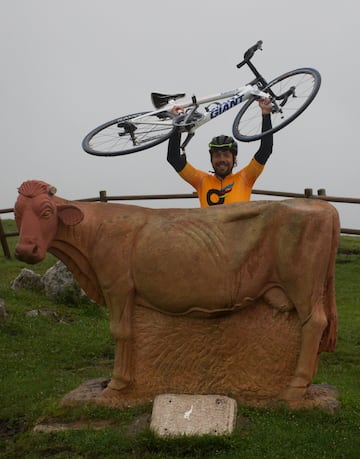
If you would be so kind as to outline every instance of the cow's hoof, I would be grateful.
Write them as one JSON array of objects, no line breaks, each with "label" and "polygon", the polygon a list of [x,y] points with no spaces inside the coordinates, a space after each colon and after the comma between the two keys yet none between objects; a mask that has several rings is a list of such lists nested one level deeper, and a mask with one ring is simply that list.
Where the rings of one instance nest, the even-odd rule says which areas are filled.
[{"label": "cow's hoof", "polygon": [[283,393],[281,397],[282,400],[286,402],[301,400],[303,399],[307,391],[307,386],[304,386],[300,387],[288,387]]},{"label": "cow's hoof", "polygon": [[340,403],[337,399],[338,395],[337,389],[326,384],[315,385],[317,384],[304,388],[288,388],[283,395],[282,400],[290,410],[303,409],[313,409],[315,408],[333,414],[340,409]]},{"label": "cow's hoof", "polygon": [[101,393],[101,396],[107,398],[122,398],[126,392],[130,389],[130,384],[128,383],[118,381],[110,380],[110,382],[109,383]]},{"label": "cow's hoof", "polygon": [[[106,398],[110,399],[119,398],[123,394],[123,390],[113,389],[108,386],[102,391],[100,395],[102,398]],[[125,390],[125,387],[124,388]]]},{"label": "cow's hoof", "polygon": [[303,399],[309,387],[309,383],[308,379],[301,375],[296,375],[298,376],[293,377],[288,386],[283,393],[281,398],[286,401],[290,401],[294,400],[294,401]]}]

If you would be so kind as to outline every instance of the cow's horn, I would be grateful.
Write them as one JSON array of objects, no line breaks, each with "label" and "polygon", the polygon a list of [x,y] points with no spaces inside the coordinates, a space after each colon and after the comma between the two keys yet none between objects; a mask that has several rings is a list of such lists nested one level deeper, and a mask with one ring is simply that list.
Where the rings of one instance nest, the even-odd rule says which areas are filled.
[{"label": "cow's horn", "polygon": [[50,186],[48,191],[49,195],[55,195],[57,191],[56,187],[52,186]]}]

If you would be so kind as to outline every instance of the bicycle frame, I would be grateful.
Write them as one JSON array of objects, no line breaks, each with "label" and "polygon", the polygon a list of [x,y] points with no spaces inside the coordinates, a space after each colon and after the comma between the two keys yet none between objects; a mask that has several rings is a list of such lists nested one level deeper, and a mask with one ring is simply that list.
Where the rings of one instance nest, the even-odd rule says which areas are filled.
[{"label": "bicycle frame", "polygon": [[[169,125],[173,124],[182,128],[189,134],[181,146],[183,150],[194,135],[196,130],[201,126],[207,123],[213,119],[223,114],[251,97],[262,98],[269,98],[268,94],[262,91],[258,87],[249,84],[242,87],[229,90],[219,93],[199,98],[193,96],[191,101],[185,101],[179,104],[174,100],[169,101],[169,103],[163,107],[145,115],[141,115],[132,119],[133,125],[150,124]],[[157,123],[152,120],[147,122],[144,118],[146,117],[159,115],[164,112],[171,112],[175,105],[179,105],[184,108],[184,113],[174,117],[174,119],[167,121],[161,120]],[[204,112],[200,113],[198,107],[206,104],[210,104],[210,107],[205,107]],[[223,102],[218,102],[225,99],[227,99]],[[180,119],[180,123],[176,122]]]},{"label": "bicycle frame", "polygon": [[[223,92],[199,98],[193,96],[191,101],[188,100],[183,102],[178,103],[174,100],[171,101],[165,106],[160,109],[150,112],[145,115],[141,115],[132,119],[132,123],[137,124],[158,124],[162,125],[166,124],[171,125],[177,117],[170,121],[161,121],[160,119],[158,123],[154,121],[147,121],[143,119],[144,117],[155,116],[165,112],[170,112],[176,104],[184,108],[185,121],[187,117],[190,125],[191,123],[191,131],[195,131],[199,127],[203,125],[238,105],[253,96],[260,98],[268,98],[268,94],[262,91],[256,86],[247,85],[240,88],[233,89]],[[200,114],[197,110],[201,105],[214,103],[213,107],[206,107],[204,112],[198,120],[190,120],[191,116],[196,112]],[[221,103],[217,101],[228,99]],[[188,112],[186,111],[190,108],[192,109]]]}]

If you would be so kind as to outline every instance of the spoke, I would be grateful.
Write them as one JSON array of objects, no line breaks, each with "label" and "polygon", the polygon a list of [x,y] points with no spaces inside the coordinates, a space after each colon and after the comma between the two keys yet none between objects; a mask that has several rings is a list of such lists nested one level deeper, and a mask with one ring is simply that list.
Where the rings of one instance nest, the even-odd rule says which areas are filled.
[{"label": "spoke", "polygon": [[172,120],[165,118],[161,120],[157,117],[138,114],[117,119],[100,129],[93,136],[88,142],[92,150],[101,154],[121,153],[127,150],[133,150],[138,147],[142,149],[147,145],[151,146],[163,140],[173,128]]},{"label": "spoke", "polygon": [[[316,77],[312,72],[302,71],[302,72],[285,75],[277,80],[274,80],[269,88],[276,98],[276,105],[282,110],[271,114],[272,127],[277,130],[289,123],[299,115],[315,97],[314,92],[318,85],[318,81]],[[257,101],[253,100],[252,102],[245,104],[244,109],[238,121],[237,129],[240,135],[245,139],[255,140],[261,137],[262,119],[261,112],[258,107]]]}]

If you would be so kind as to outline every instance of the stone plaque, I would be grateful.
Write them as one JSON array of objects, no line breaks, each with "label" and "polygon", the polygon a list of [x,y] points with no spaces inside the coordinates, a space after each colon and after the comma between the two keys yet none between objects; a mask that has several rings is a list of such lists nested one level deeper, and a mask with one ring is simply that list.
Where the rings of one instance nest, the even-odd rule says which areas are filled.
[{"label": "stone plaque", "polygon": [[198,395],[176,394],[163,394],[155,397],[150,427],[159,436],[173,435],[202,435],[206,434],[219,435],[231,434],[236,424],[237,405],[235,399],[220,395]]}]

